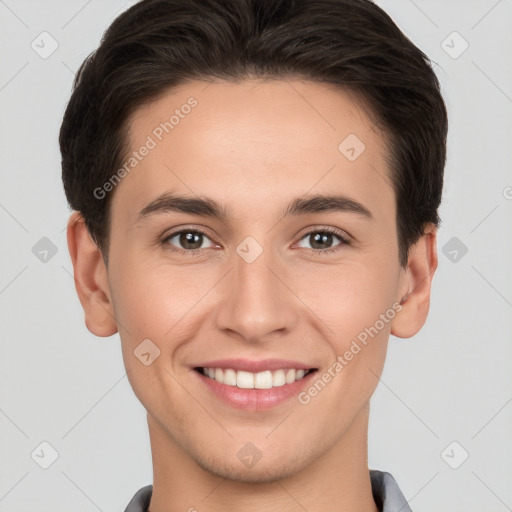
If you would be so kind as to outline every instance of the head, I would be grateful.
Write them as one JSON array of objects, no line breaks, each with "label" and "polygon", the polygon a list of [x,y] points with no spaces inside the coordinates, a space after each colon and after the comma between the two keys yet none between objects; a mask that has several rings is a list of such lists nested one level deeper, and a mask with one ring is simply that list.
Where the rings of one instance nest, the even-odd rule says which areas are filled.
[{"label": "head", "polygon": [[[447,117],[438,82],[428,60],[383,11],[369,0],[279,1],[224,0],[220,1],[144,0],[119,16],[107,30],[99,46],[79,68],[60,132],[64,188],[73,214],[67,232],[79,295],[90,332],[105,337],[119,331],[131,386],[148,412],[152,425],[201,467],[231,478],[261,480],[298,471],[340,441],[366,408],[383,366],[389,334],[410,338],[422,327],[428,312],[431,279],[437,265],[435,243],[446,153]],[[223,404],[205,413],[211,398],[198,369],[205,363],[229,358],[292,360],[313,371],[308,376],[310,385],[327,373],[328,385],[273,408],[236,408]],[[263,452],[262,462],[252,468],[243,467],[235,453],[249,440]],[[269,429],[292,408],[295,417],[268,436]],[[143,350],[152,354],[148,366],[139,358],[143,339]]]}]

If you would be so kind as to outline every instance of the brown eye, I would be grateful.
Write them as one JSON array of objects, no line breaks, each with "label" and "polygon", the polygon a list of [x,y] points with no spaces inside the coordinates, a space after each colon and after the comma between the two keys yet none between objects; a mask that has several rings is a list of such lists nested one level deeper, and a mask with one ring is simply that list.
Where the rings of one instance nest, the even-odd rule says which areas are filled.
[{"label": "brown eye", "polygon": [[[308,235],[311,244],[314,249],[321,249],[330,248],[333,243],[334,235],[327,233],[316,233]],[[326,244],[329,247],[325,247]]]},{"label": "brown eye", "polygon": [[163,240],[163,244],[169,245],[171,250],[175,250],[179,252],[191,252],[200,250],[206,247],[202,247],[205,240],[209,240],[205,233],[199,230],[193,229],[183,230],[172,233]]},{"label": "brown eye", "polygon": [[[303,240],[310,244],[310,249],[320,253],[327,253],[336,251],[342,248],[342,247],[350,244],[350,242],[346,236],[336,230],[324,228],[322,229],[318,229],[305,234],[301,239],[300,247],[305,247],[302,243]],[[336,243],[336,239],[338,239],[339,243]]]},{"label": "brown eye", "polygon": [[197,249],[201,247],[203,240],[203,235],[199,233],[192,233],[190,232],[186,233],[184,232],[178,235],[178,239],[181,246],[186,249]]}]

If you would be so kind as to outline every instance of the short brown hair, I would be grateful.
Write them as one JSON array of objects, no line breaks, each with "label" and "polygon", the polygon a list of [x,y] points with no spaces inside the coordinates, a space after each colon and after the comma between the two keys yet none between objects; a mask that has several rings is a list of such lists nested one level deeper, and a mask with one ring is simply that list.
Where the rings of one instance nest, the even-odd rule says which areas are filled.
[{"label": "short brown hair", "polygon": [[427,56],[406,37],[387,14],[370,0],[142,0],[120,15],[106,31],[98,48],[86,58],[76,75],[71,96],[65,112],[59,138],[62,160],[62,178],[69,205],[82,214],[93,239],[107,259],[109,235],[109,196],[100,201],[92,192],[104,184],[122,163],[126,148],[127,123],[131,113],[142,104],[152,100],[168,89],[191,80],[209,80],[215,78],[236,81],[248,78],[277,79],[296,77],[333,85],[356,92],[368,107],[373,119],[387,134],[393,185],[396,197],[400,264],[406,265],[409,247],[423,234],[426,223],[439,224],[438,208],[441,200],[446,153],[447,115],[438,80]]}]

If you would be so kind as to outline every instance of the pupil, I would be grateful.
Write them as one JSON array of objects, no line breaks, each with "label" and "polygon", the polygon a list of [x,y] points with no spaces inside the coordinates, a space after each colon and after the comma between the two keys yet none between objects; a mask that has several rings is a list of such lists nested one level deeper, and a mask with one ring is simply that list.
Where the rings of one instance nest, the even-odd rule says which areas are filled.
[{"label": "pupil", "polygon": [[[200,248],[202,240],[201,241],[202,233],[193,233],[189,232],[181,235],[180,238],[180,243],[184,246],[189,248],[194,249]],[[329,247],[332,245],[332,234],[328,233],[317,233],[312,235],[313,241],[312,246],[315,248],[325,248],[323,247],[327,242]]]},{"label": "pupil", "polygon": [[200,248],[201,244],[201,238],[202,234],[200,233],[185,233],[180,236],[180,242],[184,247],[192,249]]},{"label": "pupil", "polygon": [[[311,245],[315,248],[325,248],[321,246],[327,242],[331,242],[332,243],[332,234],[328,233],[317,233],[313,235],[313,239],[314,241]],[[331,244],[329,244],[329,248],[330,246]]]}]

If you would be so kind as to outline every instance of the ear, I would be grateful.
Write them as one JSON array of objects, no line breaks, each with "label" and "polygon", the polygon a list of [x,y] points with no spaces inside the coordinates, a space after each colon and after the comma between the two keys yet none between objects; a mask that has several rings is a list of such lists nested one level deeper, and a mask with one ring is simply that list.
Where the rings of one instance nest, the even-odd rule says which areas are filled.
[{"label": "ear", "polygon": [[414,336],[422,327],[427,319],[430,303],[430,293],[433,276],[438,265],[437,248],[437,228],[432,224],[428,224],[423,235],[414,246],[410,248],[407,266],[402,271],[400,287],[400,295],[397,300],[403,307],[391,322],[391,334],[400,338],[408,338]]},{"label": "ear", "polygon": [[74,212],[69,219],[67,229],[67,240],[74,271],[74,277],[75,285],[79,299],[85,314],[85,323],[88,330],[97,336],[106,337],[115,334],[117,330],[111,298],[106,267],[100,250],[91,238],[83,218],[79,212]]}]

